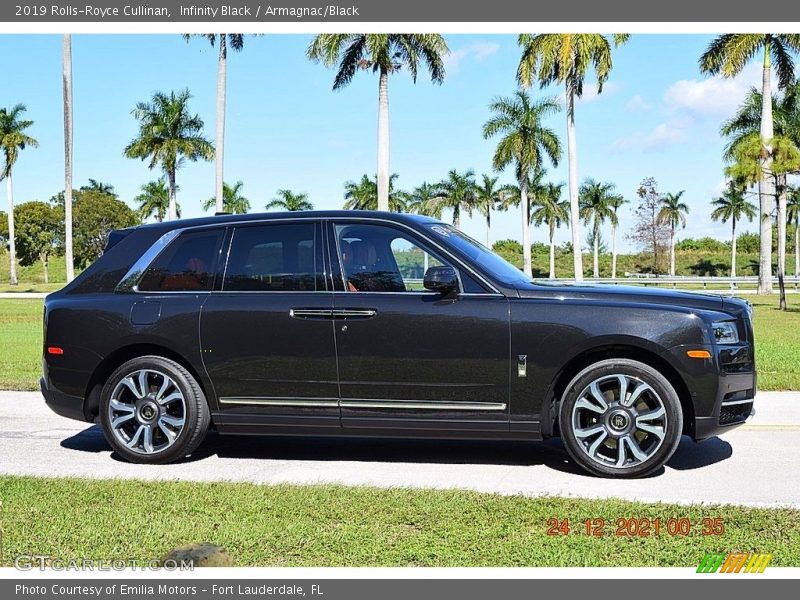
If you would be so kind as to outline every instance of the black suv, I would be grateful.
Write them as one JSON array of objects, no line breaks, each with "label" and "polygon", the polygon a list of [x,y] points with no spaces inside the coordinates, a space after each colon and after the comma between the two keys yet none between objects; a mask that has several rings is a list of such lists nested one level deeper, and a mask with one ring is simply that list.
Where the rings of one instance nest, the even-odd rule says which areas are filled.
[{"label": "black suv", "polygon": [[105,254],[69,285],[46,298],[42,391],[49,406],[60,415],[100,423],[112,449],[130,462],[161,463],[177,460],[196,450],[210,426],[223,434],[388,436],[536,440],[560,434],[572,458],[586,470],[602,476],[641,476],[660,468],[674,453],[682,433],[700,441],[744,422],[751,415],[756,386],[751,315],[747,302],[718,296],[608,285],[558,285],[535,281],[457,229],[427,217],[359,211],[334,211],[210,217],[141,226],[111,233]]}]

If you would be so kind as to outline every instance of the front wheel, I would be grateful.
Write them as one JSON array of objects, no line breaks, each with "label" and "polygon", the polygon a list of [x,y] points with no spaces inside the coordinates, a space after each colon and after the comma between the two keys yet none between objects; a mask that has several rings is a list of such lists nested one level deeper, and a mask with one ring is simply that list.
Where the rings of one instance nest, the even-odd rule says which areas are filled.
[{"label": "front wheel", "polygon": [[676,450],[682,433],[683,419],[680,401],[674,388],[662,374],[648,365],[630,359],[608,359],[591,365],[579,373],[568,386],[562,399],[559,415],[562,437],[569,454],[582,468],[594,474],[607,477],[637,477],[650,474],[665,464]]},{"label": "front wheel", "polygon": [[101,392],[100,421],[106,439],[117,453],[130,462],[158,464],[173,462],[191,454],[203,440],[210,424],[210,413],[204,394],[194,377],[177,362],[158,356],[142,356],[128,361],[113,372]]}]

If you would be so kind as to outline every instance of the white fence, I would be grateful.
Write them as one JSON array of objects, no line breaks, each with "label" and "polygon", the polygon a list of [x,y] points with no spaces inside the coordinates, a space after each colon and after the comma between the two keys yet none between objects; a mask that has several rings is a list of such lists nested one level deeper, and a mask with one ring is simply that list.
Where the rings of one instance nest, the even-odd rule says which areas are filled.
[{"label": "white fence", "polygon": [[[721,276],[665,276],[633,275],[634,276],[611,278],[585,278],[585,282],[594,283],[631,285],[654,286],[668,286],[674,288],[678,288],[686,286],[702,286],[702,289],[708,289],[710,285],[717,288],[724,286],[734,290],[743,285],[750,287],[756,287],[758,283],[758,276],[727,277]],[[784,276],[784,284],[787,289],[796,290],[800,289],[800,276]],[[555,279],[537,278],[541,281],[573,282],[572,278],[559,278]],[[773,277],[773,285],[776,291],[779,283],[777,277]]]}]

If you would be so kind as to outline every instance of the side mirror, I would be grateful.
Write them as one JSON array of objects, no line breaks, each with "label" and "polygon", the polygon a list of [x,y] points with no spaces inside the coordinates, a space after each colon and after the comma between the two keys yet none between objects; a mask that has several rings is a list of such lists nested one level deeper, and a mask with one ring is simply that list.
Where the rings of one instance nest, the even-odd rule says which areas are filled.
[{"label": "side mirror", "polygon": [[459,286],[458,277],[455,269],[449,266],[436,266],[428,268],[425,274],[423,284],[425,289],[447,295],[459,291]]}]

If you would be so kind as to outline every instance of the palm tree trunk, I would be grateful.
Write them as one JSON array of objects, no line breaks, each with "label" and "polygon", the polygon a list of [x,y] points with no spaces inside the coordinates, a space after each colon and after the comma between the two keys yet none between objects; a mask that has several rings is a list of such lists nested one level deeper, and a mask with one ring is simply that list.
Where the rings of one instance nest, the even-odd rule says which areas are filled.
[{"label": "palm tree trunk", "polygon": [[795,277],[800,277],[800,217],[799,215],[795,222]]},{"label": "palm tree trunk", "polygon": [[382,67],[380,71],[379,82],[378,138],[378,149],[377,156],[378,160],[377,175],[378,211],[389,211],[389,114],[388,91],[388,71]]},{"label": "palm tree trunk", "polygon": [[520,203],[523,232],[523,270],[526,275],[532,276],[532,262],[531,249],[530,230],[529,207],[527,180],[527,172],[520,177],[519,188],[520,186]]},{"label": "palm tree trunk", "polygon": [[579,216],[579,203],[576,146],[574,111],[575,105],[575,95],[574,86],[571,78],[567,78],[566,89],[567,134],[568,156],[568,184],[570,204],[570,222],[573,253],[574,279],[579,282],[583,280],[583,267],[581,243],[581,226]]},{"label": "palm tree trunk", "polygon": [[490,248],[490,238],[491,216],[491,206],[487,207],[486,222],[486,244],[487,248]]},{"label": "palm tree trunk", "polygon": [[780,297],[779,300],[779,310],[786,310],[787,307],[784,282],[785,272],[786,244],[787,204],[786,176],[782,175],[778,191],[778,216],[777,214],[778,258],[777,274],[778,276]]},{"label": "palm tree trunk", "polygon": [[176,173],[174,168],[168,170],[167,174],[168,178],[169,195],[169,199],[168,220],[175,220],[177,217],[176,186]]},{"label": "palm tree trunk", "polygon": [[555,278],[555,246],[554,242],[555,228],[553,223],[551,223],[549,229],[549,276],[550,280]]},{"label": "palm tree trunk", "polygon": [[41,257],[41,260],[43,268],[43,275],[44,283],[47,284],[49,283],[48,262],[49,262],[47,256],[45,255]]},{"label": "palm tree trunk", "polygon": [[670,276],[675,277],[675,231],[673,226],[670,232]]},{"label": "palm tree trunk", "polygon": [[731,270],[730,274],[731,278],[736,278],[736,265],[737,249],[736,226],[736,221],[735,216],[732,221],[732,241],[731,246],[732,250],[731,259]]},{"label": "palm tree trunk", "polygon": [[219,44],[218,72],[217,77],[216,120],[215,163],[215,188],[216,212],[223,212],[224,208],[223,198],[224,162],[224,148],[226,105],[227,46],[226,34],[218,34]]},{"label": "palm tree trunk", "polygon": [[[65,166],[64,206],[65,210],[65,253],[66,275],[67,282],[73,281],[74,277],[73,232],[73,199],[72,195],[73,183],[73,111],[71,35],[66,33],[63,37],[63,98],[64,120]],[[47,278],[47,272],[45,267],[45,278]]]},{"label": "palm tree trunk", "polygon": [[771,216],[774,191],[772,177],[770,172],[771,164],[769,142],[774,135],[773,126],[771,83],[771,68],[770,57],[771,43],[767,41],[764,48],[764,60],[762,76],[762,99],[760,133],[762,143],[766,151],[761,165],[763,173],[759,183],[759,193],[760,213],[759,217],[760,231],[760,246],[758,294],[772,294],[772,251],[771,247],[772,239],[772,227]]},{"label": "palm tree trunk", "polygon": [[455,228],[460,230],[460,205],[456,204],[453,209],[453,224]]},{"label": "palm tree trunk", "polygon": [[617,258],[616,245],[617,225],[612,222],[612,271],[611,275],[612,279],[616,279],[617,269]]},{"label": "palm tree trunk", "polygon": [[593,276],[595,279],[599,278],[599,237],[600,239],[599,230],[599,222],[597,218],[595,218],[593,234]]},{"label": "palm tree trunk", "polygon": [[13,188],[11,172],[9,172],[6,178],[6,183],[8,207],[8,220],[9,242],[10,278],[10,283],[13,285],[18,285],[16,262],[15,225],[14,220],[14,211]]}]

